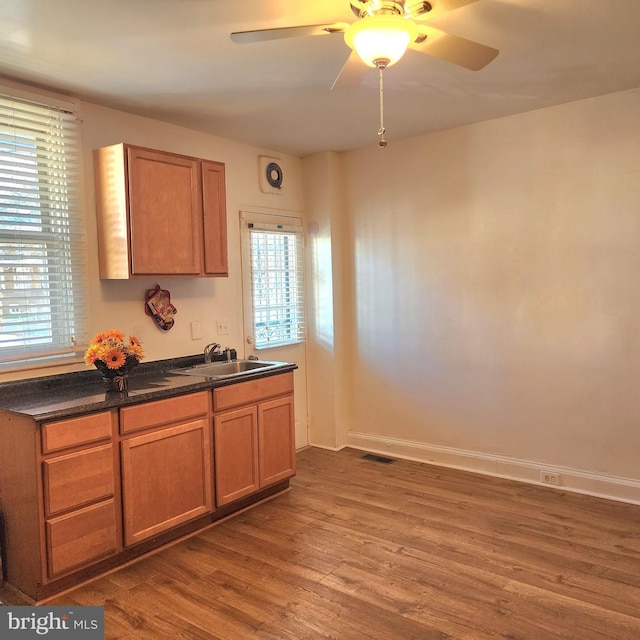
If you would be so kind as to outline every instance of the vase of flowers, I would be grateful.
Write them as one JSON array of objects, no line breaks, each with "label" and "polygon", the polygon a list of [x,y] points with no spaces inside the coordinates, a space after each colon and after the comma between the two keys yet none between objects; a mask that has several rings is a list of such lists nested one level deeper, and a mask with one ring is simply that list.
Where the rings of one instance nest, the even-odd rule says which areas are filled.
[{"label": "vase of flowers", "polygon": [[87,365],[93,365],[99,370],[103,377],[107,391],[114,391],[123,392],[128,390],[128,374],[144,357],[141,344],[137,337],[131,335],[126,343],[125,334],[117,329],[112,329],[96,334],[84,355],[84,360]]}]

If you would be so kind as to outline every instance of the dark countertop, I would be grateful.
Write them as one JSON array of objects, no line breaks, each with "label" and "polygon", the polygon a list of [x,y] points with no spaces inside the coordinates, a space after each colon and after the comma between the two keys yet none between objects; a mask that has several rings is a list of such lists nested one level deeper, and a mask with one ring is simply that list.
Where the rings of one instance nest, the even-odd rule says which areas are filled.
[{"label": "dark countertop", "polygon": [[175,369],[192,366],[203,362],[203,355],[190,356],[141,364],[129,373],[129,390],[125,392],[106,392],[102,377],[97,370],[92,370],[0,383],[0,409],[27,416],[39,421],[57,420],[98,411],[176,396],[292,371],[298,367],[292,363],[282,363],[281,367],[265,371],[257,370],[232,378],[219,379],[173,373]]}]

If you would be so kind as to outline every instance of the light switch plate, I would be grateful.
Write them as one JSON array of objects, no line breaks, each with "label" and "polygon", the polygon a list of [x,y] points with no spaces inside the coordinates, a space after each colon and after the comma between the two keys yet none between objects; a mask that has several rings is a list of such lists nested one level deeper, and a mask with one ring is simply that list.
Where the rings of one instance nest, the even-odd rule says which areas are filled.
[{"label": "light switch plate", "polygon": [[220,319],[222,320],[217,320],[217,334],[220,335],[228,335],[229,333],[229,323],[228,319]]}]

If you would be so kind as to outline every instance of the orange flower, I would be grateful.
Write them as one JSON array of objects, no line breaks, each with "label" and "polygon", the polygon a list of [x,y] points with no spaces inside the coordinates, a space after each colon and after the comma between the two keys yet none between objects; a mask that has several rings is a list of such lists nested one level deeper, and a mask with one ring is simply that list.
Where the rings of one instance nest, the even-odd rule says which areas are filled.
[{"label": "orange flower", "polygon": [[121,351],[116,348],[112,348],[107,351],[102,359],[105,363],[108,368],[113,369],[117,369],[124,365],[126,360],[126,355]]}]

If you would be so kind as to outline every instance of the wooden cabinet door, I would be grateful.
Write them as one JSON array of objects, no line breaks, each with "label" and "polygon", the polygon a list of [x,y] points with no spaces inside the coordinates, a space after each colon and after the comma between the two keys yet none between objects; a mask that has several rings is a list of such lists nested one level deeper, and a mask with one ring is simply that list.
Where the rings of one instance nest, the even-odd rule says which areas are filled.
[{"label": "wooden cabinet door", "polygon": [[128,439],[121,441],[121,452],[125,547],[134,544],[211,511],[213,507],[212,496],[211,448],[209,423],[206,417]]},{"label": "wooden cabinet door", "polygon": [[202,204],[200,166],[197,159],[146,149],[127,147],[127,165],[131,262],[131,274],[136,275],[199,275],[202,271]]},{"label": "wooden cabinet door", "polygon": [[217,506],[222,506],[259,490],[257,408],[252,406],[220,414],[214,418],[214,437],[216,498]]},{"label": "wooden cabinet door", "polygon": [[228,276],[227,235],[226,199],[225,178],[225,164],[211,161],[201,161],[202,177],[203,214],[204,234],[204,270],[206,275],[223,276]]},{"label": "wooden cabinet door", "polygon": [[259,455],[260,487],[266,486],[295,475],[295,425],[293,396],[291,395],[258,404]]}]

